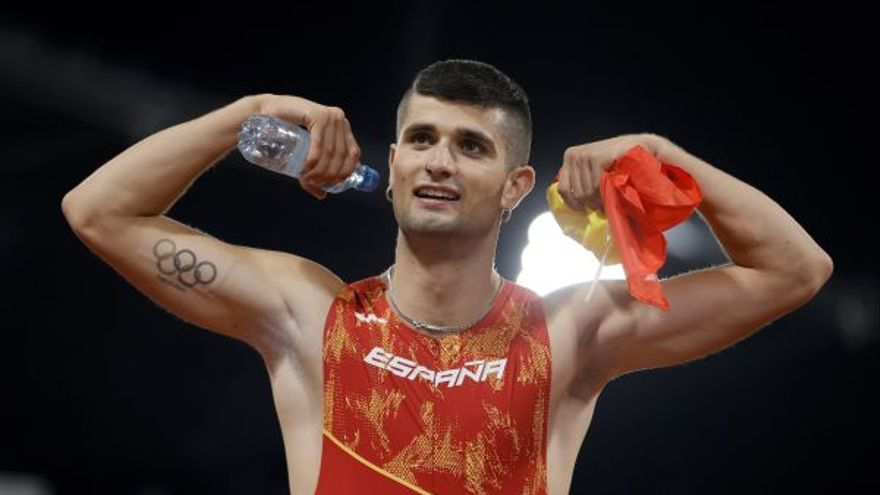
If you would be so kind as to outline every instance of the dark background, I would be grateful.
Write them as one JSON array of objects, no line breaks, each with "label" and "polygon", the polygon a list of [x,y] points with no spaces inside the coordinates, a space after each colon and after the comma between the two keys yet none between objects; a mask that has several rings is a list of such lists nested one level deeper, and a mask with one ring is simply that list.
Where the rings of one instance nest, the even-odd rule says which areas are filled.
[{"label": "dark background", "polygon": [[[379,5],[219,4],[184,13],[179,6],[132,4],[111,8],[24,6],[0,13],[0,242],[4,276],[0,338],[0,481],[26,477],[57,494],[214,494],[287,493],[282,442],[265,371],[257,354],[241,343],[188,325],[154,305],[84,247],[69,229],[60,211],[61,197],[105,161],[148,134],[255,92],[291,93],[345,109],[368,162],[387,180],[387,145],[393,140],[395,104],[417,70],[440,58],[475,58],[494,64],[522,84],[530,95],[535,129],[532,158],[540,184],[502,229],[497,262],[504,277],[515,278],[530,219],[546,209],[543,194],[568,146],[633,132],[653,131],[768,194],[794,217],[835,260],[834,276],[812,302],[725,351],[681,367],[632,373],[611,383],[601,397],[574,474],[571,493],[754,493],[877,489],[877,453],[878,287],[872,198],[867,181],[878,162],[856,111],[867,103],[867,75],[876,61],[866,14],[842,3],[742,3],[693,5],[581,4],[555,7],[547,3],[402,2]],[[347,192],[318,203],[291,179],[248,165],[235,153],[200,178],[168,214],[229,242],[292,252],[320,262],[349,282],[381,272],[392,262],[396,224],[382,193]],[[662,276],[705,265],[705,259],[670,259]]]}]

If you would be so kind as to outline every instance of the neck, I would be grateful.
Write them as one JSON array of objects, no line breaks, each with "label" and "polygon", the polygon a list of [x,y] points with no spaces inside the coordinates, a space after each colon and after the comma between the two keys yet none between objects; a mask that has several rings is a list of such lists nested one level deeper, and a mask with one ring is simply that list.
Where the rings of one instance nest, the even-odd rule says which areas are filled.
[{"label": "neck", "polygon": [[398,232],[394,269],[391,282],[394,302],[401,311],[411,318],[435,326],[453,326],[470,322],[482,315],[493,301],[501,280],[494,270],[494,255],[497,244],[498,233],[476,238],[465,238],[419,237]]}]

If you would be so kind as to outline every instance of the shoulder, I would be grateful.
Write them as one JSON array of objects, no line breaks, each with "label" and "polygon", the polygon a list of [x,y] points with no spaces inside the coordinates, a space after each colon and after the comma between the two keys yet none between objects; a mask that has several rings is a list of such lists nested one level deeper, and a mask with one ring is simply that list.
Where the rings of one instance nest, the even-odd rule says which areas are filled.
[{"label": "shoulder", "polygon": [[625,280],[599,280],[591,296],[587,298],[592,281],[569,285],[553,291],[541,297],[541,304],[547,320],[548,330],[556,335],[556,340],[560,345],[576,349],[579,361],[591,363],[591,367],[602,368],[601,345],[597,342],[600,326],[625,304],[627,291]]},{"label": "shoulder", "polygon": [[251,254],[257,258],[262,270],[266,275],[266,283],[273,286],[286,312],[285,321],[281,323],[286,329],[284,333],[296,339],[313,335],[319,335],[324,322],[324,317],[333,300],[348,287],[347,283],[325,266],[307,258],[283,251],[255,251]]},{"label": "shoulder", "polygon": [[563,320],[581,328],[594,327],[612,313],[627,293],[626,280],[599,280],[591,296],[587,297],[592,281],[573,284],[560,288],[541,296],[541,303],[548,319]]},{"label": "shoulder", "polygon": [[[314,289],[304,298],[294,301],[295,292],[289,292],[290,306],[307,306],[313,308],[320,308],[324,314],[316,314],[321,320],[314,322],[323,325],[326,313],[333,305],[350,306],[358,310],[371,307],[376,299],[381,297],[384,292],[384,284],[380,275],[373,275],[350,282],[346,282],[331,272],[327,271],[318,265],[306,268],[306,271],[312,272],[310,285]],[[300,271],[300,276],[304,272]]]},{"label": "shoulder", "polygon": [[298,302],[310,303],[317,299],[332,299],[346,284],[343,280],[328,268],[312,260],[286,252],[274,251],[271,256],[264,260],[266,268],[277,277],[282,286],[286,289],[287,296],[294,305]]}]

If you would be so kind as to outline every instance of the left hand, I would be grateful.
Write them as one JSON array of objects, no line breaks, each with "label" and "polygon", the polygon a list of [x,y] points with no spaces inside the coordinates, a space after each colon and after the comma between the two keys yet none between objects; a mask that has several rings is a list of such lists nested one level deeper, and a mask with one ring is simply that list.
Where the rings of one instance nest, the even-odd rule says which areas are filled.
[{"label": "left hand", "polygon": [[612,138],[567,148],[564,153],[563,164],[559,177],[558,190],[567,206],[575,211],[598,210],[604,215],[604,207],[599,189],[601,175],[608,168],[613,165],[616,159],[637,145],[642,145],[653,153],[657,154],[659,136],[648,133],[623,135]]}]

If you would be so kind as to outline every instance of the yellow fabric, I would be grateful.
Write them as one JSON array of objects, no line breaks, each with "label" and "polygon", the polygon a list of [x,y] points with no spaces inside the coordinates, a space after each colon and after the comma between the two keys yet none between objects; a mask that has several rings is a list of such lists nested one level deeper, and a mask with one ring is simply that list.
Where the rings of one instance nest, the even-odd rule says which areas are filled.
[{"label": "yellow fabric", "polygon": [[567,206],[558,190],[558,182],[553,182],[547,190],[546,196],[551,212],[565,234],[589,250],[600,260],[609,244],[612,244],[603,264],[607,265],[622,263],[616,248],[613,243],[609,224],[605,215],[600,210],[575,211]]}]

